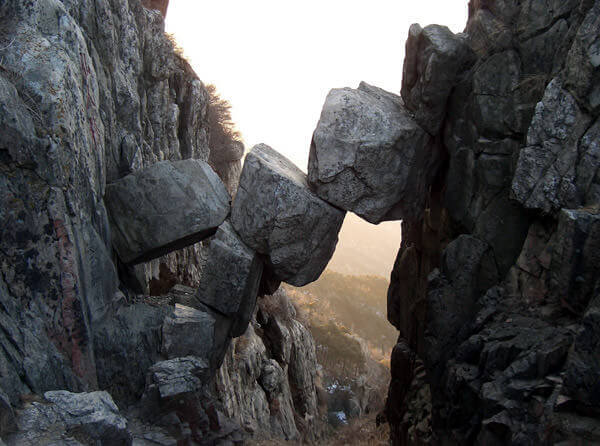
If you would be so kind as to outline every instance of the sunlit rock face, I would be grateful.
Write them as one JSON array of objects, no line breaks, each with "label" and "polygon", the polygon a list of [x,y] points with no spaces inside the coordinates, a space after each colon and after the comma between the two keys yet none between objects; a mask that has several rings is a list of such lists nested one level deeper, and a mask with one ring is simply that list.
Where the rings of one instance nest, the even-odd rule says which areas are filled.
[{"label": "sunlit rock face", "polygon": [[236,198],[232,210],[232,225],[247,245],[268,258],[267,267],[281,280],[297,286],[304,285],[317,279],[329,261],[333,254],[345,213],[319,198],[308,186],[306,175],[287,159],[268,146],[261,144],[254,147],[246,157]]},{"label": "sunlit rock face", "polygon": [[169,3],[169,0],[142,0],[142,3],[146,8],[151,9],[159,10],[162,13],[163,17],[166,17]]},{"label": "sunlit rock face", "polygon": [[362,82],[358,89],[333,89],[327,97],[311,145],[308,169],[308,179],[312,189],[324,200],[342,209],[353,212],[372,223],[405,218],[418,218],[422,212],[427,192],[441,162],[441,154],[430,135],[420,127],[403,105],[402,99],[398,96]]},{"label": "sunlit rock face", "polygon": [[[418,391],[423,381],[414,368],[414,361],[392,361],[392,383],[387,406],[394,444],[532,444],[600,441],[598,417],[598,369],[596,341],[598,337],[598,241],[600,142],[598,128],[596,45],[600,25],[600,1],[512,2],[491,0],[471,2],[465,34],[451,37],[456,53],[469,54],[464,63],[433,64],[449,55],[426,32],[446,33],[441,28],[412,26],[408,40],[402,96],[417,121],[441,141],[448,162],[428,192],[421,218],[403,220],[402,245],[393,271],[388,296],[388,319],[400,330],[403,340],[395,350],[424,363],[431,396]],[[427,121],[438,113],[442,124],[438,129]],[[430,422],[430,432],[421,431]],[[409,374],[416,378],[407,384]]]}]

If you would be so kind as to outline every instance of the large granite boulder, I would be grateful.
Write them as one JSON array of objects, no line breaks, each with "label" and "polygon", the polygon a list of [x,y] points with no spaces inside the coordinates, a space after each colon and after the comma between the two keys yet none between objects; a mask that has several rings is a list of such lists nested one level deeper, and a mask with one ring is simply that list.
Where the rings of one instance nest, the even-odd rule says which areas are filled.
[{"label": "large granite boulder", "polygon": [[447,27],[438,25],[430,25],[424,28],[414,23],[410,28],[408,38],[406,42],[406,56],[404,62],[402,84],[402,97],[407,108],[412,111],[417,122],[432,135],[437,134],[441,128],[446,111],[446,103],[458,76],[469,64],[474,62],[473,54],[464,37],[453,34]]},{"label": "large granite boulder", "polygon": [[320,199],[309,188],[305,175],[294,164],[267,145],[261,144],[254,147],[246,158],[237,194],[232,211],[232,225],[247,245],[267,257],[267,266],[280,279],[296,286],[302,286],[317,279],[329,261],[333,254],[345,213]]},{"label": "large granite boulder", "polygon": [[213,234],[229,213],[230,198],[224,185],[207,163],[200,160],[189,159],[174,162],[164,161],[147,168],[137,171],[113,183],[107,185],[105,199],[111,222],[113,245],[122,261],[129,264],[140,263],[195,243]]},{"label": "large granite boulder", "polygon": [[233,319],[231,337],[241,336],[245,331],[252,316],[256,302],[263,269],[263,265],[256,252],[247,247],[239,238],[229,221],[225,221],[219,228],[214,238],[211,240],[205,262],[202,266],[202,279],[196,292],[195,296],[198,301],[219,312]]},{"label": "large granite boulder", "polygon": [[45,392],[44,397],[45,401],[33,402],[25,407],[19,415],[18,420],[19,432],[5,438],[8,445],[14,445],[67,444],[71,445],[88,444],[132,445],[131,435],[127,429],[127,420],[120,414],[119,410],[108,393],[103,391],[87,393],[74,393],[61,390]]},{"label": "large granite boulder", "polygon": [[440,162],[440,155],[427,132],[422,129],[404,107],[400,97],[362,82],[357,90],[348,88],[331,90],[326,100],[312,140],[308,169],[309,183],[318,196],[338,207],[357,214],[371,223],[406,218],[417,218],[421,214],[427,192]]}]

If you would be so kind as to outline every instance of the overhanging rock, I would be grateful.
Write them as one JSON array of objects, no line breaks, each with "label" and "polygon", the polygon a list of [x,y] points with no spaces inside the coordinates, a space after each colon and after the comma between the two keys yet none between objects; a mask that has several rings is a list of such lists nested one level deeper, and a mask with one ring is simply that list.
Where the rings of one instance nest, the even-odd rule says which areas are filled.
[{"label": "overhanging rock", "polygon": [[178,161],[164,161],[133,173],[111,184],[106,187],[105,202],[110,216],[113,245],[121,260],[127,264],[135,264],[151,260],[167,253],[193,244],[213,234],[229,214],[230,206],[230,197],[222,182],[205,161],[193,159]]},{"label": "overhanging rock", "polygon": [[232,224],[247,245],[268,257],[268,267],[278,278],[295,286],[302,286],[317,279],[329,261],[334,251],[345,213],[322,200],[309,189],[305,175],[294,164],[267,145],[261,144],[254,147],[246,158],[241,177],[240,184],[232,210]]},{"label": "overhanging rock", "polygon": [[328,95],[312,140],[308,169],[309,183],[318,196],[338,207],[355,213],[371,223],[408,218],[418,218],[422,212],[428,190],[441,162],[441,156],[429,134],[421,128],[404,107],[402,100],[399,96],[361,82],[358,89],[333,89]]}]

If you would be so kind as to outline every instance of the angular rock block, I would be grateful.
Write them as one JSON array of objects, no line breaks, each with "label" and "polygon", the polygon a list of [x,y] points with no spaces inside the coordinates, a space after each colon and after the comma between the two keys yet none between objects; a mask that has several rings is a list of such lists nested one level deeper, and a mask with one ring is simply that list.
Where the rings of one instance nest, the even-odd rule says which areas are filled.
[{"label": "angular rock block", "polygon": [[527,147],[521,150],[513,179],[511,193],[513,197],[526,208],[539,211],[546,214],[556,213],[562,208],[575,208],[582,204],[592,186],[594,173],[600,165],[600,150],[597,143],[593,143],[594,138],[584,137],[586,133],[590,135],[600,135],[600,122],[588,129],[591,120],[580,108],[574,97],[564,89],[561,81],[556,78],[548,84],[542,101],[538,103],[527,136]]},{"label": "angular rock block", "polygon": [[202,387],[208,376],[208,363],[203,359],[191,356],[158,362],[148,370],[153,384],[157,386],[160,398],[164,399],[175,398],[181,395],[193,393]]},{"label": "angular rock block", "polygon": [[210,376],[219,367],[230,341],[231,320],[207,308],[201,310],[185,306],[177,303],[172,315],[165,319],[162,329],[162,352],[169,359],[190,356],[195,356],[207,362],[210,368]]},{"label": "angular rock block", "polygon": [[230,212],[230,198],[225,187],[214,171],[204,161],[192,159],[172,162],[164,161],[128,175],[106,187],[105,202],[110,216],[113,245],[121,260],[127,264],[141,263],[195,243],[213,234]]},{"label": "angular rock block", "polygon": [[357,90],[348,88],[331,90],[326,99],[311,145],[308,169],[308,177],[310,185],[322,199],[345,210],[354,212],[371,223],[408,218],[418,218],[422,212],[428,190],[440,162],[440,155],[428,133],[423,130],[405,109],[401,97],[361,82]]},{"label": "angular rock block", "polygon": [[44,397],[46,402],[34,402],[24,408],[19,415],[18,423],[20,432],[7,439],[8,444],[78,444],[73,437],[84,437],[92,444],[102,444],[119,446],[132,445],[131,435],[127,429],[127,420],[121,415],[110,394],[104,391],[99,391],[88,393],[73,393],[62,390],[45,392]]},{"label": "angular rock block", "polygon": [[249,248],[242,242],[229,222],[225,221],[219,228],[215,236],[211,241],[206,259],[202,266],[202,278],[195,295],[197,300],[227,316],[233,320],[231,336],[236,337],[244,333],[253,314],[263,269],[263,264],[257,253]]},{"label": "angular rock block", "polygon": [[295,286],[302,286],[317,279],[326,266],[334,251],[345,213],[322,200],[309,189],[305,175],[294,164],[267,145],[261,144],[254,147],[246,158],[241,177],[239,187],[232,211],[232,225],[247,245],[268,257],[268,267],[278,278]]},{"label": "angular rock block", "polygon": [[407,108],[413,112],[416,120],[423,128],[433,135],[440,131],[444,118],[447,101],[459,73],[475,61],[474,55],[467,43],[465,38],[453,34],[446,26],[432,25],[422,28],[417,24],[413,24],[410,28],[408,38],[406,42],[406,56],[404,61],[402,85],[401,93]]}]

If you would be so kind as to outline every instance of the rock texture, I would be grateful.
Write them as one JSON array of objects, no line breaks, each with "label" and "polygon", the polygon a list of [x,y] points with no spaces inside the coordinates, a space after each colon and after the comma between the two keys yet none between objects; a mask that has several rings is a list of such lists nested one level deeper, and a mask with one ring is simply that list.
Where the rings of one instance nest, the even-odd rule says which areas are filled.
[{"label": "rock texture", "polygon": [[122,262],[135,264],[148,261],[172,251],[191,245],[215,233],[218,227],[228,215],[230,198],[222,182],[206,162],[191,159],[174,162],[163,161],[130,174],[115,182],[107,185],[104,199],[110,216],[113,245]]},{"label": "rock texture", "polygon": [[440,130],[446,113],[446,103],[455,84],[458,76],[474,59],[472,51],[466,41],[465,36],[458,36],[452,33],[447,27],[436,25],[429,25],[423,29],[417,24],[413,24],[409,31],[409,36],[407,40],[402,82],[402,97],[408,109],[414,113],[414,119],[429,133],[435,136]]},{"label": "rock texture", "polygon": [[249,248],[242,242],[230,223],[226,221],[219,228],[215,236],[210,243],[206,260],[202,269],[202,279],[195,295],[195,300],[233,319],[234,324],[231,330],[231,336],[236,337],[244,334],[254,311],[263,269],[263,264],[256,253]]},{"label": "rock texture", "polygon": [[44,401],[33,402],[26,406],[20,415],[18,421],[20,432],[6,438],[8,445],[19,445],[62,444],[76,445],[85,444],[97,444],[132,445],[132,436],[127,429],[127,421],[121,414],[110,396],[107,392],[96,392],[75,394],[65,391],[51,391],[44,394]]},{"label": "rock texture", "polygon": [[322,438],[325,414],[320,411],[318,405],[319,380],[316,372],[318,367],[314,341],[307,328],[298,321],[295,310],[284,290],[280,288],[275,294],[261,298],[252,321],[244,335],[233,341],[215,380],[215,394],[222,403],[226,414],[236,421],[256,439],[287,440],[314,442]]},{"label": "rock texture", "polygon": [[232,223],[234,228],[248,246],[267,257],[267,266],[278,279],[297,286],[302,286],[317,279],[327,264],[333,254],[345,213],[318,198],[309,188],[304,174],[286,158],[268,146],[261,144],[254,147],[246,157],[238,191],[232,210]]},{"label": "rock texture", "polygon": [[362,82],[358,89],[334,89],[327,96],[320,119],[312,139],[308,169],[309,183],[319,197],[338,207],[355,213],[373,223],[404,218],[417,218],[422,210],[428,189],[441,162],[441,154],[428,133],[422,129],[405,108],[400,97]]},{"label": "rock texture", "polygon": [[[597,348],[597,306],[599,261],[597,251],[599,145],[597,96],[597,36],[599,31],[600,1],[535,2],[509,2],[492,0],[471,2],[465,34],[446,38],[445,53],[425,33],[443,33],[441,28],[412,26],[407,44],[402,95],[417,121],[440,140],[448,156],[447,165],[428,191],[421,218],[404,218],[402,244],[392,275],[388,298],[388,317],[403,336],[392,356],[392,378],[386,412],[391,425],[393,444],[593,444],[600,441]],[[456,57],[455,63],[433,65],[452,48],[471,56]]]}]

